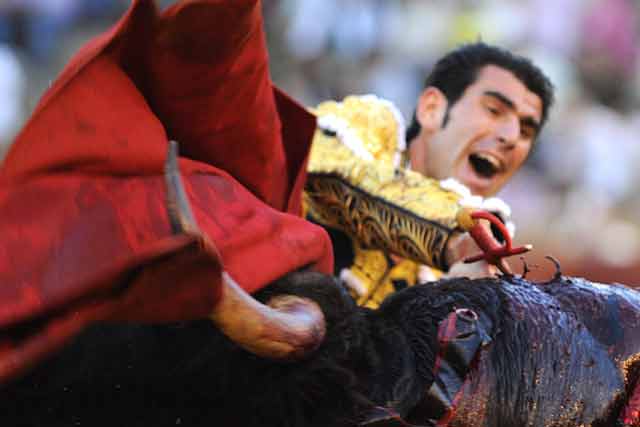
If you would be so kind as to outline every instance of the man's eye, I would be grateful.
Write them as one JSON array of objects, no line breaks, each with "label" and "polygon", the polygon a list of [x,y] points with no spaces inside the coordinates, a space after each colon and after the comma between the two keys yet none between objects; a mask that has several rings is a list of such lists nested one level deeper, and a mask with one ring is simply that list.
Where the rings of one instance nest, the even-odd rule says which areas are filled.
[{"label": "man's eye", "polygon": [[500,114],[500,110],[498,108],[491,106],[486,106],[487,110],[493,115],[496,116]]},{"label": "man's eye", "polygon": [[521,138],[526,139],[532,139],[534,135],[534,131],[532,129],[525,127],[524,126],[521,130]]}]

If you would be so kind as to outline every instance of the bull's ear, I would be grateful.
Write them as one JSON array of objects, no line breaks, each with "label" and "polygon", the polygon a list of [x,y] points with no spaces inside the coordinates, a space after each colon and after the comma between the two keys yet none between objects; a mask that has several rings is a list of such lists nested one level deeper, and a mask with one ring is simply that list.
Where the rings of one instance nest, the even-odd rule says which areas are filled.
[{"label": "bull's ear", "polygon": [[390,408],[378,407],[373,407],[359,424],[359,427],[433,427],[432,424],[421,426],[410,424],[403,420],[399,414]]}]

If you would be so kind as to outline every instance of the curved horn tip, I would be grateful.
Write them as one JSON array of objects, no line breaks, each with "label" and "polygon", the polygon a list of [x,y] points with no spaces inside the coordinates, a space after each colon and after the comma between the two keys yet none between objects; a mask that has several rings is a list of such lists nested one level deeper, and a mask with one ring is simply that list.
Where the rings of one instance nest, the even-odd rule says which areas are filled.
[{"label": "curved horn tip", "polygon": [[326,333],[326,323],[324,314],[318,304],[313,300],[293,295],[280,295],[272,298],[267,302],[267,306],[288,317],[290,323],[294,318],[297,324],[288,324],[296,329],[297,334],[286,337],[291,348],[286,359],[298,359],[302,358],[318,349],[324,340]]},{"label": "curved horn tip", "polygon": [[318,304],[310,299],[292,295],[279,295],[274,297],[266,304],[260,303],[244,291],[231,277],[228,273],[222,272],[222,294],[211,315],[212,320],[231,340],[247,351],[262,357],[286,361],[299,360],[309,355],[321,345],[326,333],[326,323],[324,314]]}]

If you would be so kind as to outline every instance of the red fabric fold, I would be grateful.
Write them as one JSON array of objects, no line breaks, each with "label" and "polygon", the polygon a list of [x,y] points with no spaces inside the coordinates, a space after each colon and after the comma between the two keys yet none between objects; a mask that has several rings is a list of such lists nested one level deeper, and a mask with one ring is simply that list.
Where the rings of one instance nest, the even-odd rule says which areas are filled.
[{"label": "red fabric fold", "polygon": [[[0,381],[24,370],[93,321],[112,320],[163,322],[206,317],[215,303],[222,268],[251,293],[287,273],[306,266],[329,273],[332,269],[331,244],[325,232],[295,215],[299,212],[305,165],[316,120],[310,114],[270,84],[259,1],[184,1],[160,15],[152,0],[135,0],[126,15],[109,31],[84,47],[45,95],[8,154],[0,172],[0,331],[0,361]],[[163,169],[169,139],[176,139],[186,157],[179,164],[188,197],[203,236],[173,235],[168,217]],[[207,250],[202,241],[212,242],[218,252]]]},{"label": "red fabric fold", "polygon": [[[219,1],[182,2],[166,11],[159,21],[152,52],[149,58],[149,100],[173,140],[179,141],[183,155],[223,168],[265,202],[278,209],[285,209],[289,196],[289,177],[297,171],[287,169],[287,154],[281,136],[281,119],[278,112],[268,71],[268,59],[261,15],[261,3],[254,1]],[[295,125],[302,130],[315,127],[307,120]],[[211,31],[211,25],[216,25],[216,31]]]}]

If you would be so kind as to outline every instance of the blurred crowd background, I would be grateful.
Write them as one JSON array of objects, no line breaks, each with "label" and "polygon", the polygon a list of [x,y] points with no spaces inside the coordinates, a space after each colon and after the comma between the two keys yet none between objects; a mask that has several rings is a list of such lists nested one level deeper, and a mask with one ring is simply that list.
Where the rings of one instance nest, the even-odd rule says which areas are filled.
[{"label": "blurred crowd background", "polygon": [[[429,68],[446,51],[462,43],[480,39],[528,55],[548,73],[557,88],[557,104],[529,162],[501,195],[512,206],[518,229],[517,242],[532,242],[537,250],[527,258],[530,279],[543,280],[555,272],[552,263],[543,257],[552,255],[561,262],[562,272],[601,281],[616,281],[632,285],[640,284],[640,170],[640,145],[637,140],[640,130],[640,3],[636,0],[392,0],[263,0],[274,81],[306,106],[328,99],[340,99],[348,94],[373,93],[393,101],[409,119]],[[48,85],[82,43],[114,22],[129,4],[129,0],[0,0],[0,158]],[[160,1],[162,7],[173,1]]]}]

